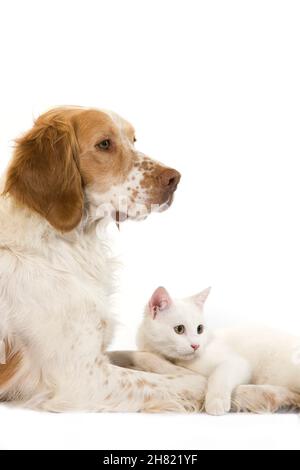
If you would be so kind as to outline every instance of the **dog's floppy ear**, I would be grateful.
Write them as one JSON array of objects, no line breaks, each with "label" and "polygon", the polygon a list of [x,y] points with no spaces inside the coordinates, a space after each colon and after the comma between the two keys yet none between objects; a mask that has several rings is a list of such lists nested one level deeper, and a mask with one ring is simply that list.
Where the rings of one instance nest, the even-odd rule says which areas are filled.
[{"label": "dog's floppy ear", "polygon": [[8,171],[4,193],[9,193],[20,203],[25,205],[47,219],[52,226],[58,230],[64,232],[70,231],[78,225],[82,217],[83,211],[83,192],[81,175],[79,170],[78,145],[74,129],[70,120],[59,114],[52,114],[43,116],[37,120],[32,130],[18,140],[14,156]]}]

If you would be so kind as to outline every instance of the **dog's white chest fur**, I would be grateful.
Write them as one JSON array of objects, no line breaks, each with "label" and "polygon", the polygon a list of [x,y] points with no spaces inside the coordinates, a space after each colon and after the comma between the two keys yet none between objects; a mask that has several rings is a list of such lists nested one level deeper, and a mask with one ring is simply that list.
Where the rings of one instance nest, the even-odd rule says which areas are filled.
[{"label": "dog's white chest fur", "polygon": [[[97,359],[107,348],[113,336],[115,323],[112,311],[113,280],[116,263],[105,243],[100,234],[93,230],[89,233],[77,232],[62,237],[56,233],[38,216],[31,216],[30,224],[34,221],[36,229],[40,228],[39,237],[32,238],[32,231],[27,231],[26,224],[22,226],[22,237],[18,238],[18,225],[8,226],[1,232],[2,246],[0,252],[1,268],[1,278],[6,288],[0,291],[1,320],[0,329],[2,337],[17,337],[36,366],[30,373],[34,376],[32,380],[37,381],[36,374],[45,373],[55,381],[57,376],[67,379],[71,369],[81,368],[82,364],[73,364],[73,354],[76,349],[81,361],[87,361],[86,366]],[[88,351],[94,350],[88,361],[85,357],[86,346],[95,343]],[[42,357],[37,352],[41,341],[44,345]],[[9,209],[6,216],[9,216],[11,207],[2,205],[2,211]],[[57,361],[62,362],[62,368],[57,368]],[[9,243],[9,250],[5,245],[5,238]],[[22,212],[20,212],[20,225],[22,225]]]}]

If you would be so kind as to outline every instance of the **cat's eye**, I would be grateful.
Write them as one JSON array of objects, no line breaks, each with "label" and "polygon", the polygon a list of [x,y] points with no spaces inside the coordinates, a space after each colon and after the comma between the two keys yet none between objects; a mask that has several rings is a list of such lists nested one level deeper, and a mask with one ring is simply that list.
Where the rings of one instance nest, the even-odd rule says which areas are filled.
[{"label": "cat's eye", "polygon": [[197,329],[197,332],[200,336],[204,331],[204,326],[203,325],[199,325]]},{"label": "cat's eye", "polygon": [[96,145],[97,148],[103,151],[108,151],[111,147],[111,141],[108,139],[106,139],[102,141]]},{"label": "cat's eye", "polygon": [[175,327],[174,330],[178,335],[181,335],[185,333],[185,326],[183,325],[179,325]]}]

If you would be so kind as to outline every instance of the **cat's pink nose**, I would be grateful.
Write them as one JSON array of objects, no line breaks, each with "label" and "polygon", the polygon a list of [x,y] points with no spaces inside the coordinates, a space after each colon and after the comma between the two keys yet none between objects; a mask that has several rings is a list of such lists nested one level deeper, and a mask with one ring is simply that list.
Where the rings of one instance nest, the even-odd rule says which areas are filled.
[{"label": "cat's pink nose", "polygon": [[193,351],[197,351],[198,350],[200,346],[196,344],[192,344],[191,347],[195,350]]}]

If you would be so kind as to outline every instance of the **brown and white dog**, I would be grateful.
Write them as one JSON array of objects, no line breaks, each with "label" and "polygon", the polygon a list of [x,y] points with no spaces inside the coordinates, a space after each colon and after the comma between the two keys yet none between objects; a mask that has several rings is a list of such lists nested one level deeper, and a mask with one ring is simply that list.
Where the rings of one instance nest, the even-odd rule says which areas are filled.
[{"label": "brown and white dog", "polygon": [[171,203],[180,178],[180,173],[152,160],[135,149],[135,133],[132,126],[116,114],[81,108],[62,108],[53,110],[38,118],[31,130],[17,141],[15,152],[5,178],[0,204],[0,336],[1,343],[0,390],[2,398],[8,400],[20,400],[32,406],[57,411],[69,409],[121,411],[159,410],[195,410],[199,408],[206,382],[196,377],[167,377],[130,370],[125,370],[110,364],[105,353],[114,332],[114,320],[111,311],[111,297],[114,292],[114,270],[115,262],[106,246],[105,228],[109,220],[119,221],[143,218],[153,210],[164,211]]},{"label": "brown and white dog", "polygon": [[[17,141],[15,153],[4,179],[0,201],[0,393],[2,400],[16,400],[33,407],[54,411],[71,409],[105,411],[161,411],[165,410],[190,411],[198,410],[203,402],[206,385],[205,380],[198,376],[181,374],[169,364],[171,375],[161,375],[122,368],[110,363],[106,351],[114,333],[114,320],[111,310],[111,298],[114,291],[114,272],[115,262],[107,248],[105,228],[109,220],[142,219],[154,210],[161,211],[169,207],[180,179],[178,172],[152,160],[135,149],[135,132],[131,125],[115,114],[92,109],[74,108],[62,108],[53,110],[38,118],[31,130]],[[133,368],[143,368],[145,356],[136,354],[132,362]],[[155,358],[157,369],[152,372],[161,372],[160,360]],[[242,393],[239,407],[243,409]]]}]

